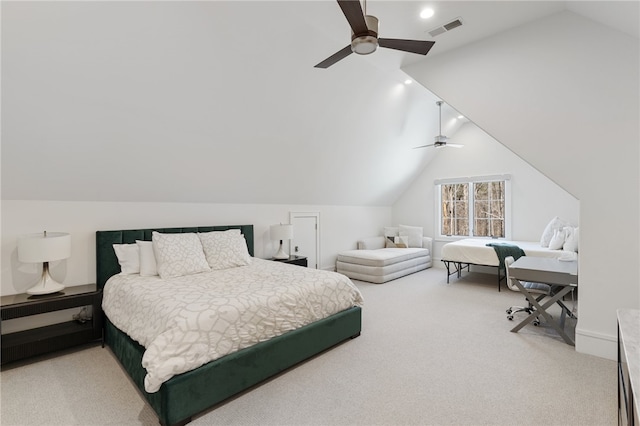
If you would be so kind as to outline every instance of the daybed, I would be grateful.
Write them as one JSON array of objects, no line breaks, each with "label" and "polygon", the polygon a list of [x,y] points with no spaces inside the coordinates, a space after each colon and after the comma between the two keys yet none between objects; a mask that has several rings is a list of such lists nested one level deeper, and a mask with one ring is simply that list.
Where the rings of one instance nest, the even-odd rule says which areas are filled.
[{"label": "daybed", "polygon": [[506,279],[504,258],[511,255],[516,259],[522,255],[541,257],[571,259],[577,259],[577,255],[579,240],[579,228],[571,226],[569,222],[556,216],[548,223],[543,232],[540,241],[536,242],[526,241],[512,241],[500,239],[480,238],[470,238],[448,243],[442,247],[441,258],[447,269],[447,284],[450,276],[456,274],[459,279],[463,270],[469,271],[471,265],[495,267],[498,269],[498,291],[501,291],[501,282]]},{"label": "daybed", "polygon": [[[96,236],[97,278],[98,287],[103,290],[103,307],[105,311],[105,341],[164,425],[187,424],[192,416],[294,365],[343,341],[358,336],[361,330],[361,296],[354,284],[340,274],[253,258],[253,225],[149,229],[110,231],[97,231]],[[154,253],[159,257],[155,241],[168,241],[176,234],[183,236],[221,234],[232,229],[239,230],[234,238],[244,238],[248,260],[245,265],[219,270],[210,264],[212,270],[190,275],[193,280],[175,273],[173,263],[157,261],[159,276],[143,276],[142,249],[144,242],[154,240]],[[273,330],[283,319],[270,313],[263,322],[250,323],[265,307],[253,303],[265,297],[271,305],[288,305],[289,315],[284,322],[296,323],[306,319],[299,311],[335,311],[318,320],[288,331]],[[178,345],[190,342],[190,338],[203,332],[199,323],[205,323],[207,336],[220,335],[214,350],[227,354],[207,362],[201,348],[212,343],[198,341],[189,347],[200,348],[184,359],[177,359],[182,350]],[[139,244],[140,256],[139,274],[125,275],[114,249],[128,248]],[[136,335],[144,325],[168,327],[153,337],[148,349],[118,327],[116,323],[134,328],[126,331]],[[331,306],[318,303],[315,295],[303,298],[313,287],[339,297]],[[268,284],[275,284],[279,291],[292,291],[281,303],[272,295],[263,292]],[[166,363],[162,377],[149,369],[157,355],[163,356]],[[276,336],[244,348],[247,341],[268,329]],[[172,297],[158,303],[156,286]],[[238,292],[241,296],[236,304],[224,298],[231,292]],[[229,337],[229,329],[237,329],[241,343]],[[163,318],[163,311],[179,311],[178,317]],[[190,334],[173,339],[173,335],[185,328]],[[224,262],[234,257],[213,251]],[[195,360],[197,368],[181,372]],[[221,289],[223,294],[211,295],[211,288]],[[198,263],[189,256],[190,267]],[[210,291],[195,293],[199,287]],[[203,305],[205,299],[211,300],[211,305]],[[144,341],[148,336],[142,335],[137,338]],[[173,349],[176,356],[166,356]],[[242,276],[256,279],[247,282]],[[247,306],[248,310],[240,309],[239,305]],[[206,262],[212,261],[207,252]],[[188,316],[193,310],[198,315]]]},{"label": "daybed", "polygon": [[428,237],[421,237],[422,247],[388,247],[386,236],[365,238],[358,242],[358,249],[339,252],[335,269],[350,278],[373,283],[383,283],[432,267],[431,253],[432,249],[432,239]]}]

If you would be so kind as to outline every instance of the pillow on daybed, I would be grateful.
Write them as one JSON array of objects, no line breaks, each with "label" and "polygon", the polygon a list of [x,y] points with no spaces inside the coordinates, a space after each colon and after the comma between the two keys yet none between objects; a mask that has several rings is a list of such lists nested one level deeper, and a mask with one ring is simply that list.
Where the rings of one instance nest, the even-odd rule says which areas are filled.
[{"label": "pillow on daybed", "polygon": [[395,239],[398,235],[398,227],[394,227],[386,226],[385,228],[384,226],[385,247],[389,246],[392,247],[394,246]]},{"label": "pillow on daybed", "polygon": [[560,218],[561,217],[556,216],[548,223],[543,232],[541,237],[540,244],[543,247],[549,247],[550,242],[553,236],[555,230],[559,230],[567,226],[570,226],[570,223],[565,220]]},{"label": "pillow on daybed", "polygon": [[133,243],[131,244],[112,244],[121,269],[121,274],[127,275],[130,274],[140,274],[140,256],[137,244]]},{"label": "pillow on daybed", "polygon": [[251,259],[245,239],[238,228],[225,231],[215,231],[204,233],[197,233],[202,245],[207,263],[211,269],[218,270],[247,265],[250,263]]},{"label": "pillow on daybed", "polygon": [[552,250],[558,250],[562,249],[565,242],[566,230],[565,232],[566,227],[562,229],[555,229],[552,237],[549,243],[548,248]]},{"label": "pillow on daybed", "polygon": [[384,227],[384,236],[387,237],[392,237],[398,236],[399,228],[397,227],[388,226]]},{"label": "pillow on daybed", "polygon": [[158,273],[162,279],[194,274],[211,270],[207,262],[200,239],[195,233],[162,234],[154,231],[152,235],[153,250],[156,258]]},{"label": "pillow on daybed", "polygon": [[570,227],[565,227],[565,239],[563,247],[563,250],[567,251],[578,252],[579,236],[579,229],[577,226],[576,228]]},{"label": "pillow on daybed", "polygon": [[423,233],[423,228],[419,227],[403,225],[399,225],[399,229],[398,234],[401,237],[405,236],[408,237],[408,247],[419,248],[423,248],[423,239],[422,241]]},{"label": "pillow on daybed", "polygon": [[393,237],[393,241],[391,241],[391,237],[387,237],[386,242],[385,248],[408,248],[409,246],[408,240],[408,236],[395,236],[397,237]]}]

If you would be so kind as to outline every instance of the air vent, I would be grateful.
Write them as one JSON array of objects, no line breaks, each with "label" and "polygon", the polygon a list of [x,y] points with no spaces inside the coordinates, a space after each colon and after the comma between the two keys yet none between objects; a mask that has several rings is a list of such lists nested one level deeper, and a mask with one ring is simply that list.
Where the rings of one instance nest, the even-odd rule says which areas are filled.
[{"label": "air vent", "polygon": [[454,20],[442,26],[436,28],[427,32],[433,37],[437,36],[458,27],[462,26],[463,23],[461,18],[459,17]]}]

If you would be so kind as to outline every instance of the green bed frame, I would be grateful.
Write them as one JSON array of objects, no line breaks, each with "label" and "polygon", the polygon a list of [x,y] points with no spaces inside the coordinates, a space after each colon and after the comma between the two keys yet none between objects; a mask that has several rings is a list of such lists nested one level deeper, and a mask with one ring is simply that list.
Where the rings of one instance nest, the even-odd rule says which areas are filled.
[{"label": "green bed frame", "polygon": [[[341,342],[361,335],[361,308],[353,307],[327,318],[277,337],[210,362],[194,370],[175,376],[163,384],[158,392],[148,394],[144,388],[145,369],[140,365],[145,348],[120,331],[105,317],[104,340],[155,412],[163,425],[179,425],[189,423],[192,417],[261,382]],[[164,233],[204,232],[240,229],[246,239],[249,252],[253,257],[253,225],[233,225],[225,226],[166,228],[108,231],[96,231],[97,286],[102,289],[109,278],[121,271],[112,245],[133,243],[137,240],[151,241],[152,231]]]}]

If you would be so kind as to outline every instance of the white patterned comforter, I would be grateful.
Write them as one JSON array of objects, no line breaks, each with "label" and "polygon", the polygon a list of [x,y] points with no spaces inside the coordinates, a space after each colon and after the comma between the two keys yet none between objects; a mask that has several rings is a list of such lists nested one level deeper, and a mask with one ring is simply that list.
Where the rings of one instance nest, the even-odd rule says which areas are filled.
[{"label": "white patterned comforter", "polygon": [[103,310],[112,323],[146,348],[141,364],[146,369],[145,388],[148,393],[156,392],[162,384],[173,376],[189,371],[215,359],[306,325],[354,306],[361,306],[363,302],[360,292],[348,278],[338,273],[307,268],[254,258],[250,265],[163,280],[158,277],[142,277],[138,275],[116,275],[110,278],[104,287]]}]

